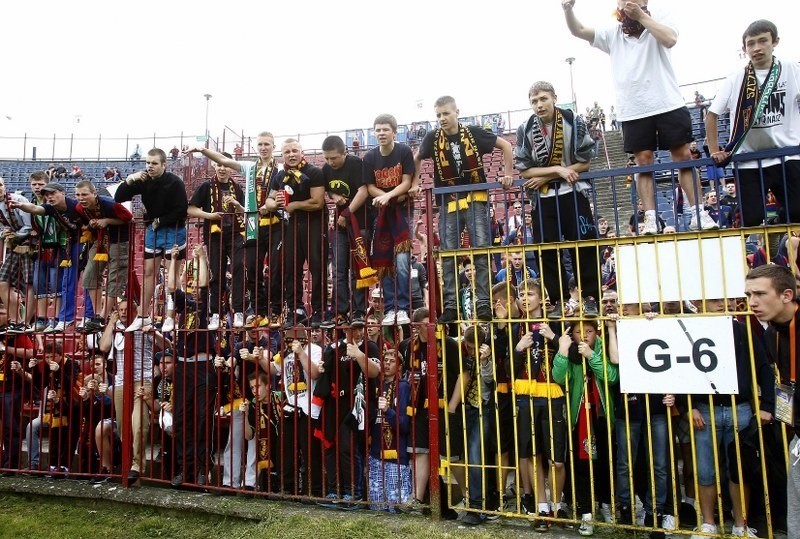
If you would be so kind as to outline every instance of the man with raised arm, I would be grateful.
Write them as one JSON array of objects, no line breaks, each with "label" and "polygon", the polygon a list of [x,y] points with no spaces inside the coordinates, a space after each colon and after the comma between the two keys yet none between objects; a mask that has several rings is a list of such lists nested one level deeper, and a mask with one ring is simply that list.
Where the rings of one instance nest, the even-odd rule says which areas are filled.
[{"label": "man with raised arm", "polygon": [[[216,163],[241,174],[245,178],[244,205],[236,210],[246,212],[245,225],[246,290],[249,294],[252,312],[265,319],[269,314],[271,327],[276,328],[280,326],[279,320],[281,312],[282,281],[277,273],[270,273],[269,286],[263,284],[263,273],[264,259],[268,251],[270,262],[279,260],[282,243],[282,233],[275,207],[268,203],[269,185],[279,172],[273,157],[274,145],[274,137],[269,131],[260,132],[257,138],[258,159],[254,162],[248,161],[237,161],[211,149],[199,147],[188,149],[186,153],[198,152]],[[230,201],[235,205],[239,201]]]},{"label": "man with raised arm", "polygon": [[[693,139],[690,114],[684,103],[671,62],[671,49],[678,41],[678,30],[670,19],[658,13],[650,14],[646,0],[617,0],[617,26],[596,30],[583,25],[574,14],[575,0],[561,0],[567,24],[571,33],[610,55],[618,105],[617,118],[622,124],[626,152],[634,154],[636,164],[640,166],[651,165],[655,162],[654,152],[658,149],[670,151],[673,162],[692,161],[688,145]],[[690,225],[691,230],[718,228],[716,224],[701,207],[697,208],[697,189],[691,168],[680,169],[679,182],[686,193],[692,218]],[[652,173],[638,173],[635,186],[644,202],[645,213],[644,234],[660,233],[656,216],[654,179]]]}]

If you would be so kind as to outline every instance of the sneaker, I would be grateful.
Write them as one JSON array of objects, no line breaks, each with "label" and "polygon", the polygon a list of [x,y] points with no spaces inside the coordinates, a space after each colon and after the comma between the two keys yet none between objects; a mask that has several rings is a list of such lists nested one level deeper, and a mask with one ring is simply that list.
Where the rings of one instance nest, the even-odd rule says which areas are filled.
[{"label": "sneaker", "polygon": [[394,311],[387,311],[384,317],[383,316],[382,325],[385,326],[391,326],[396,324],[396,315]]},{"label": "sneaker", "polygon": [[465,513],[461,520],[462,523],[469,526],[474,526],[479,525],[484,523],[485,519],[481,514],[474,512],[470,511]]},{"label": "sneaker", "polygon": [[219,329],[220,325],[220,316],[216,313],[212,313],[208,321],[207,328],[208,330],[213,331]]},{"label": "sneaker", "polygon": [[605,503],[601,503],[600,511],[605,523],[614,523],[615,512],[610,504]]},{"label": "sneaker", "polygon": [[411,319],[410,319],[407,311],[403,310],[398,310],[396,316],[396,323],[399,325],[407,325],[411,323]]},{"label": "sneaker", "polygon": [[341,510],[348,511],[352,511],[360,509],[361,505],[360,504],[361,498],[356,499],[351,494],[345,494],[343,497],[341,502],[337,504],[337,508]]},{"label": "sneaker", "polygon": [[233,323],[233,327],[236,328],[242,328],[244,325],[244,316],[242,312],[236,312],[235,314],[234,312]]},{"label": "sneaker", "polygon": [[179,488],[183,485],[184,481],[183,475],[184,474],[180,473],[175,476],[172,479],[170,483],[171,487],[175,488]]},{"label": "sneaker", "polygon": [[423,515],[428,508],[423,502],[415,498],[411,502],[403,507],[402,510],[403,513],[412,514],[416,514]]},{"label": "sneaker", "polygon": [[338,509],[338,503],[337,505],[338,498],[336,493],[331,492],[325,496],[325,501],[317,502],[318,506],[330,509]]},{"label": "sneaker", "polygon": [[315,329],[321,327],[322,319],[322,314],[318,312],[314,312],[310,320],[310,327]]},{"label": "sneaker", "polygon": [[140,472],[136,470],[130,470],[127,477],[128,482],[132,485],[138,481],[139,481],[140,477]]},{"label": "sneaker", "polygon": [[583,316],[586,318],[597,318],[599,315],[598,307],[596,299],[590,296],[583,299]]},{"label": "sneaker", "polygon": [[732,526],[731,536],[746,537],[757,538],[757,530],[753,528],[749,527],[741,526]]},{"label": "sneaker", "polygon": [[539,518],[534,519],[532,526],[535,531],[542,533],[546,532],[550,529],[550,525],[549,521],[543,519],[542,517],[554,517],[552,512],[539,511],[538,516]]},{"label": "sneaker", "polygon": [[18,323],[10,323],[6,329],[6,333],[12,335],[17,335],[22,334],[26,332],[27,327],[25,323],[20,322]]},{"label": "sneaker", "polygon": [[74,321],[64,322],[66,321],[60,321],[53,326],[45,330],[44,333],[63,333],[74,325]]},{"label": "sneaker", "polygon": [[161,329],[162,334],[163,333],[171,332],[175,329],[175,325],[174,318],[170,316],[164,318]]},{"label": "sneaker", "polygon": [[491,307],[487,305],[483,305],[477,308],[476,313],[477,320],[481,321],[488,322],[492,321],[493,317],[493,311]]},{"label": "sneaker", "polygon": [[588,513],[582,515],[580,526],[578,527],[578,531],[579,535],[584,536],[592,536],[594,533],[594,526],[592,523],[592,513]]},{"label": "sneaker", "polygon": [[663,515],[662,520],[662,527],[665,531],[670,532],[676,530],[676,523],[674,515]]},{"label": "sneaker", "polygon": [[44,331],[47,327],[49,327],[48,321],[44,319],[37,319],[36,323],[34,328],[35,332],[40,332]]},{"label": "sneaker", "polygon": [[535,505],[531,494],[524,494],[521,499],[520,510],[521,515],[536,515]]},{"label": "sneaker", "polygon": [[[694,528],[694,531],[699,531],[710,534],[718,534],[718,528],[716,524],[703,523],[699,528]],[[702,535],[692,535],[690,539],[703,539],[707,537]]]},{"label": "sneaker", "polygon": [[347,316],[342,314],[335,314],[331,311],[326,313],[326,314],[324,319],[320,325],[321,328],[326,329],[332,329],[336,326],[337,320],[340,316]]},{"label": "sneaker", "polygon": [[442,325],[449,324],[455,322],[458,318],[458,314],[456,308],[447,308],[443,310],[442,314],[438,317],[437,322]]},{"label": "sneaker", "polygon": [[102,317],[96,316],[92,318],[85,321],[84,325],[84,329],[89,332],[98,332],[104,330],[105,326],[105,321]]},{"label": "sneaker", "polygon": [[47,477],[51,479],[64,479],[68,478],[69,471],[67,467],[63,466],[52,466],[52,464],[49,468],[49,472]]},{"label": "sneaker", "polygon": [[558,320],[562,319],[564,315],[563,306],[563,302],[559,301],[555,303],[553,310],[547,313],[547,319],[552,320]]},{"label": "sneaker", "polygon": [[657,217],[651,219],[646,213],[643,222],[643,235],[655,235],[659,233],[659,223]]},{"label": "sneaker", "polygon": [[153,324],[150,317],[137,316],[129,326],[125,330],[125,332],[131,332],[140,331],[144,326]]},{"label": "sneaker", "polygon": [[702,210],[700,213],[700,224],[698,227],[697,213],[692,211],[692,215],[689,228],[693,231],[700,229],[705,230],[709,230],[718,229],[719,227],[718,223],[713,220],[709,215],[708,211]]},{"label": "sneaker", "polygon": [[350,322],[352,326],[357,328],[364,327],[366,323],[365,317],[363,312],[358,311],[354,313]]},{"label": "sneaker", "polygon": [[572,518],[564,508],[562,508],[557,510],[556,517],[563,520],[560,524],[563,529],[571,530],[575,530],[575,524],[571,521],[571,517]]}]

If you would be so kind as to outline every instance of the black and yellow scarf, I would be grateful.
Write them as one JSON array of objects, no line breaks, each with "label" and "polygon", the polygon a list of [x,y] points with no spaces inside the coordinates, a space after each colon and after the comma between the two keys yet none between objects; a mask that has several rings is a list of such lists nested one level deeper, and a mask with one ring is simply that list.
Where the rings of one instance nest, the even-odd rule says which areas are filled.
[{"label": "black and yellow scarf", "polygon": [[[554,113],[554,118],[551,125],[552,139],[548,145],[548,137],[543,128],[542,122],[538,120],[538,116],[530,125],[533,146],[531,150],[537,161],[546,167],[553,166],[560,166],[562,162],[564,154],[564,118],[560,109],[556,107]],[[540,189],[543,195],[549,191],[549,184],[545,184]]]},{"label": "black and yellow scarf", "polygon": [[[216,178],[211,180],[210,193],[210,208],[212,213],[220,212],[223,213],[232,213],[236,210],[231,207],[229,203],[225,201],[222,195],[222,190],[219,182]],[[235,216],[235,231],[243,235],[244,233],[244,214],[238,213]],[[229,189],[228,193],[235,198],[239,199],[238,194],[237,186],[233,180],[228,180]],[[210,234],[221,233],[222,230],[220,224],[213,222],[210,228]]]},{"label": "black and yellow scarf", "polygon": [[737,105],[736,117],[732,123],[732,131],[730,140],[724,150],[730,154],[726,160],[717,166],[726,166],[744,142],[746,135],[763,114],[764,109],[769,101],[772,91],[776,88],[781,72],[781,64],[774,59],[763,85],[759,88],[754,66],[750,61],[745,68],[745,72],[739,94]]},{"label": "black and yellow scarf", "polygon": [[459,139],[464,152],[462,156],[462,171],[457,169],[450,142],[443,129],[437,128],[434,134],[434,162],[436,179],[446,185],[457,185],[460,179],[467,178],[468,183],[478,183],[485,182],[485,177],[482,158],[478,150],[476,141],[468,127],[459,124]]}]

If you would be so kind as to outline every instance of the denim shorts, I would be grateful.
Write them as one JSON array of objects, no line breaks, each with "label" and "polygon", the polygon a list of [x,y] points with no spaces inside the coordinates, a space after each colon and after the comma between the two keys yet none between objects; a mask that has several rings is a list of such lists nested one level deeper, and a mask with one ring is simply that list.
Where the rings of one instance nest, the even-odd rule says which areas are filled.
[{"label": "denim shorts", "polygon": [[145,235],[145,258],[163,257],[168,255],[170,250],[177,245],[180,249],[181,253],[178,258],[185,258],[187,242],[187,231],[185,225],[174,225],[164,226],[154,230],[148,225]]},{"label": "denim shorts", "polygon": [[[696,467],[699,484],[705,486],[713,485],[716,477],[714,450],[711,428],[710,409],[708,403],[699,403],[695,406],[700,412],[706,423],[705,430],[694,429],[696,448]],[[716,405],[714,409],[714,426],[716,430],[716,442],[719,449],[716,457],[720,467],[726,463],[729,443],[735,443],[733,408],[729,406],[722,406]],[[749,425],[753,414],[750,404],[746,402],[736,405],[736,430],[741,431]],[[737,464],[728,462],[728,466],[734,466]]]}]

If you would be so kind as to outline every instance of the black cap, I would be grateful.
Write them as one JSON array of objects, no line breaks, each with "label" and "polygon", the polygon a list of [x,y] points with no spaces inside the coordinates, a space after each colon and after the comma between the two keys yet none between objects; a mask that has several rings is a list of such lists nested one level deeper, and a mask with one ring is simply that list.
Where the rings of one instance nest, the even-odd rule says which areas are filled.
[{"label": "black cap", "polygon": [[58,191],[65,192],[65,188],[61,184],[56,182],[51,182],[53,183],[49,183],[41,188],[39,192],[51,192]]},{"label": "black cap", "polygon": [[156,353],[155,356],[155,361],[160,362],[163,357],[166,356],[174,357],[174,353],[172,349],[173,348],[167,348],[160,352]]}]

